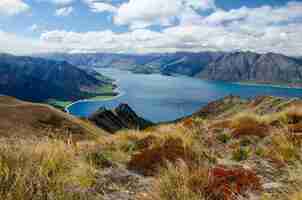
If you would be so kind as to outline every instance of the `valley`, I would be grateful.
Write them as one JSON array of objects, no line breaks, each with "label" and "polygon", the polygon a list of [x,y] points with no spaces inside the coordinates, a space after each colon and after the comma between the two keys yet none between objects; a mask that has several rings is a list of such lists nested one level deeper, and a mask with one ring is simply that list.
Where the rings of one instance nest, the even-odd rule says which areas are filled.
[{"label": "valley", "polygon": [[282,84],[291,87],[300,87],[302,78],[302,60],[299,58],[286,56],[281,54],[271,53],[260,54],[248,51],[228,52],[213,52],[208,51],[204,52],[186,52],[143,54],[113,54],[107,53],[85,54],[52,54],[36,55],[43,57],[62,61],[66,61],[76,66],[81,66],[87,68],[111,68],[129,71],[136,73],[148,74],[159,73],[166,75],[183,75],[205,80],[213,80],[231,82],[243,82],[247,81],[255,83],[261,83],[278,85]]},{"label": "valley", "polygon": [[185,76],[167,76],[159,74],[138,74],[121,70],[108,68],[104,69],[95,68],[95,70],[113,79],[117,80],[116,83],[120,95],[113,99],[90,101],[81,101],[68,107],[69,112],[74,115],[82,117],[86,117],[98,110],[101,106],[109,109],[113,109],[122,103],[127,103],[141,116],[153,122],[158,122],[173,121],[193,113],[210,102],[224,97],[230,95],[240,96],[247,99],[259,96],[279,96],[287,98],[302,98],[302,89],[297,88],[275,87],[268,85],[244,85],[223,82],[219,81],[213,81],[201,80]]},{"label": "valley", "polygon": [[302,0],[69,0],[0,0],[0,200],[302,200]]}]

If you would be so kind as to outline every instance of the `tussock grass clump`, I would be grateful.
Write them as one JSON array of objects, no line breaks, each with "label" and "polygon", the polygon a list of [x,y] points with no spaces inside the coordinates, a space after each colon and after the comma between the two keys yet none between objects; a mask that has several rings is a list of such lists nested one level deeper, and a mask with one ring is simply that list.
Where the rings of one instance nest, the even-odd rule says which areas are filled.
[{"label": "tussock grass clump", "polygon": [[302,200],[302,191],[298,192],[296,192],[296,193],[290,196],[288,200]]},{"label": "tussock grass clump", "polygon": [[250,192],[262,191],[261,181],[257,175],[251,170],[238,167],[214,166],[216,167],[194,168],[189,167],[184,161],[180,161],[175,165],[169,163],[166,168],[162,169],[153,187],[152,192],[147,199],[152,200],[175,200],[194,199],[192,200],[209,199],[234,200],[239,199]]},{"label": "tussock grass clump", "polygon": [[192,148],[193,140],[190,140],[190,135],[179,136],[170,134],[170,135],[161,138],[159,141],[148,148],[143,149],[137,153],[133,154],[129,163],[127,164],[130,169],[138,171],[146,175],[152,175],[156,173],[159,167],[163,166],[167,161],[174,163],[178,160],[181,159],[187,162],[190,162],[197,157],[194,152]]},{"label": "tussock grass clump", "polygon": [[239,162],[245,160],[247,160],[249,157],[250,153],[250,149],[247,147],[240,147],[236,149],[232,152],[232,159]]},{"label": "tussock grass clump", "polygon": [[[190,162],[198,162],[205,153],[201,142],[195,134],[193,130],[188,130],[182,125],[165,125],[157,127],[154,132],[138,131],[131,131],[121,132],[115,135],[105,138],[102,144],[102,152],[106,152],[114,154],[118,151],[120,156],[119,160],[114,160],[127,165],[129,169],[134,170],[146,175],[152,175],[156,174],[158,168],[165,165],[166,161],[174,162],[179,159],[181,159]],[[199,130],[197,134],[201,134]]]},{"label": "tussock grass clump", "polygon": [[186,163],[182,161],[178,161],[176,165],[168,163],[166,167],[161,169],[157,179],[154,184],[153,189],[150,193],[144,200],[188,200],[186,199],[195,200],[200,200],[205,199],[204,192],[199,192],[200,188],[204,188],[208,181],[208,171],[200,168],[195,170],[194,172],[190,170]]},{"label": "tussock grass clump", "polygon": [[209,180],[208,184],[205,189],[207,195],[208,193],[208,199],[236,200],[245,195],[249,192],[262,191],[262,187],[260,178],[256,174],[254,171],[240,167],[215,166],[209,170]]},{"label": "tussock grass clump", "polygon": [[294,144],[286,133],[281,133],[277,134],[277,133],[271,137],[271,143],[269,146],[266,150],[266,155],[274,160],[278,161],[282,163],[286,163],[294,161],[300,158],[300,152],[301,154],[300,147]]},{"label": "tussock grass clump", "polygon": [[41,141],[29,140],[18,140],[17,142],[13,141],[1,140],[0,145],[0,199],[13,200],[31,200],[54,199],[58,200],[91,199],[90,195],[84,191],[94,183],[94,169],[83,161],[76,157],[76,154],[72,146],[60,141],[55,141],[45,140]]},{"label": "tussock grass clump", "polygon": [[216,139],[222,143],[226,144],[227,143],[231,140],[232,136],[231,138],[231,134],[224,132],[221,133],[216,136]]},{"label": "tussock grass clump", "polygon": [[268,135],[269,133],[269,127],[266,121],[262,117],[252,113],[243,113],[236,115],[232,120],[229,127],[233,130],[232,132],[234,137],[238,137],[246,135],[249,136],[255,136],[264,137]]},{"label": "tussock grass clump", "polygon": [[292,106],[287,109],[279,113],[278,114],[277,116],[279,120],[286,124],[296,124],[300,122],[302,122],[302,107],[296,106]]}]

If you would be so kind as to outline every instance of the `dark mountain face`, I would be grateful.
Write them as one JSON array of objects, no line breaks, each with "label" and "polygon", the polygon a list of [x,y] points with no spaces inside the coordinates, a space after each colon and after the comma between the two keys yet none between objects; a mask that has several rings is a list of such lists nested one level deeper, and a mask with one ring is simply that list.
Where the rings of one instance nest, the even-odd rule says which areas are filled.
[{"label": "dark mountain face", "polygon": [[24,100],[41,101],[51,98],[62,99],[77,99],[82,97],[84,93],[91,89],[95,88],[99,85],[104,84],[100,80],[80,69],[79,69],[64,61],[53,61],[39,58],[25,57],[20,57],[4,54],[0,54],[0,94],[3,94],[17,97]]},{"label": "dark mountain face", "polygon": [[213,80],[234,81],[251,81],[265,83],[286,83],[299,84],[302,80],[302,59],[288,57],[283,55],[271,53],[263,54],[259,54],[251,52],[237,52],[233,53],[213,52],[201,52],[197,53],[183,52],[179,52],[175,53],[157,54],[137,55],[115,54],[61,54],[43,55],[58,60],[64,60],[78,66],[109,67],[127,70],[137,73],[161,73],[166,75],[177,74],[185,75],[203,79]]},{"label": "dark mountain face", "polygon": [[213,80],[234,81],[253,81],[257,82],[288,83],[297,81],[298,82],[302,80],[302,66],[296,59],[288,57],[283,55],[270,53],[266,54],[258,54],[249,52],[245,53],[236,52],[238,53],[233,53],[227,54],[222,57],[211,63],[199,73],[196,77]]},{"label": "dark mountain face", "polygon": [[192,76],[196,74],[202,70],[206,65],[220,57],[224,53],[212,52],[193,53],[189,52],[179,52],[175,53],[151,54],[138,55],[120,54],[101,53],[91,54],[50,54],[38,55],[38,56],[51,59],[62,61],[66,61],[76,66],[91,67],[108,67],[131,71],[135,73],[142,73],[147,74],[152,73],[175,74],[180,74],[185,75]]},{"label": "dark mountain face", "polygon": [[108,110],[105,108],[101,108],[96,112],[89,117],[89,120],[96,124],[99,127],[111,133],[115,133],[116,132],[123,129],[144,129],[154,124],[140,117],[126,104],[120,104],[118,107],[113,110]]}]

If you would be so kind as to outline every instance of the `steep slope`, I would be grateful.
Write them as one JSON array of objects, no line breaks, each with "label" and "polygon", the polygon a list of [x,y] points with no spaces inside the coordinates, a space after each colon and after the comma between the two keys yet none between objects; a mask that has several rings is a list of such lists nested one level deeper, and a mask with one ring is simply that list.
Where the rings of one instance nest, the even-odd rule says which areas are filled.
[{"label": "steep slope", "polygon": [[199,72],[210,62],[218,58],[223,53],[209,52],[196,53],[186,52],[175,52],[177,53],[147,54],[140,55],[126,54],[112,54],[108,53],[84,54],[54,54],[38,55],[42,57],[63,61],[66,61],[74,65],[78,66],[101,67],[108,67],[131,71],[137,73],[142,73],[146,74],[151,73],[175,74],[179,74],[191,76]]},{"label": "steep slope", "polygon": [[299,84],[302,79],[302,66],[300,62],[296,59],[288,57],[283,55],[270,53],[264,54],[258,54],[250,52],[238,52],[225,55],[219,59],[211,63],[200,72],[196,77],[204,79],[214,80],[233,81],[250,81],[266,83],[288,83]]},{"label": "steep slope", "polygon": [[6,54],[0,54],[0,94],[3,94],[16,97],[24,100],[37,101],[43,101],[52,98],[64,100],[74,100],[86,97],[88,93],[93,93],[96,89],[96,88],[106,83],[80,69],[75,67],[64,61],[53,61],[39,58],[25,57],[19,57]]},{"label": "steep slope", "polygon": [[187,52],[177,52],[175,53],[149,54],[139,55],[117,54],[60,54],[42,55],[42,56],[54,59],[67,61],[77,66],[100,67],[109,67],[127,70],[137,73],[143,73],[147,74],[154,73],[161,73],[166,75],[177,74],[195,77],[202,79],[228,81],[232,82],[237,81],[245,81],[261,83],[288,84],[295,86],[300,86],[302,79],[301,71],[302,65],[302,59],[289,57],[279,54],[269,53],[265,54],[261,54],[250,52],[236,52],[232,53],[222,52],[201,52],[197,53]]},{"label": "steep slope", "polygon": [[105,108],[101,108],[96,112],[89,117],[89,120],[96,124],[99,127],[109,132],[113,133],[123,129],[144,129],[148,127],[149,126],[153,125],[152,123],[140,117],[126,104],[120,104],[118,107],[113,110],[108,110]]},{"label": "steep slope", "polygon": [[164,74],[178,74],[190,76],[193,76],[201,71],[210,63],[216,60],[223,55],[223,53],[215,52],[190,53],[186,52],[178,52],[180,53],[171,54],[170,56],[174,58],[174,60],[170,60],[170,62],[162,64],[161,71]]},{"label": "steep slope", "polygon": [[293,107],[299,108],[302,107],[302,100],[298,98],[288,98],[268,96],[259,96],[253,99],[243,99],[238,96],[234,96],[230,95],[216,101],[211,102],[200,110],[195,113],[191,116],[186,118],[187,119],[193,117],[199,117],[212,120],[223,119],[229,118],[238,114],[246,112],[249,113],[254,113],[260,115],[268,115],[283,111],[286,109]]},{"label": "steep slope", "polygon": [[37,55],[35,56],[56,60],[61,61],[65,61],[72,64],[72,65],[84,67],[94,67],[99,68],[97,67],[105,68],[109,67],[124,70],[134,71],[139,66],[143,66],[161,57],[161,55],[159,54],[136,55],[126,54],[104,53],[84,54],[78,53],[74,54],[55,53],[53,54],[47,54]]},{"label": "steep slope", "polygon": [[18,100],[12,97],[4,96],[0,96],[0,137],[16,137],[20,138],[39,137],[44,137],[49,136],[49,137],[66,139],[71,138],[75,140],[92,139],[98,135],[105,134],[105,131],[100,130],[92,124],[88,122],[83,121],[58,110],[50,106],[42,104],[36,104]]}]

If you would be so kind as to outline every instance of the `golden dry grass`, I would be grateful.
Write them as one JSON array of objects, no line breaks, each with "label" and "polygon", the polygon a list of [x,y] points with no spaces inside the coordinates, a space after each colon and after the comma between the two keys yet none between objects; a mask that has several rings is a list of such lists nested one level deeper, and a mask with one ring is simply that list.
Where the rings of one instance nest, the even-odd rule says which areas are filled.
[{"label": "golden dry grass", "polygon": [[17,141],[2,139],[0,142],[0,199],[13,200],[33,200],[56,199],[54,200],[93,199],[91,194],[87,193],[87,189],[93,185],[95,180],[95,168],[82,158],[78,156],[74,145],[63,143],[65,142],[45,139],[46,140],[17,140]]},{"label": "golden dry grass", "polygon": [[183,161],[181,160],[173,164],[169,162],[166,167],[161,169],[161,171],[153,186],[153,189],[147,197],[141,199],[152,200],[190,200],[188,199],[199,200],[205,199],[214,200],[235,200],[240,199],[249,192],[254,191],[262,191],[262,188],[259,177],[253,171],[238,167],[217,166],[208,168],[206,167],[197,167],[193,168]]},{"label": "golden dry grass", "polygon": [[269,133],[269,127],[267,123],[264,119],[264,118],[253,113],[249,113],[245,112],[247,113],[241,113],[237,115],[231,119],[230,128],[232,129],[233,135],[233,136],[238,137],[246,135],[251,136],[255,136],[264,137],[268,135]]},{"label": "golden dry grass", "polygon": [[72,138],[74,142],[75,141],[83,140],[88,139],[93,139],[101,135],[107,134],[105,132],[87,121],[84,121],[56,109],[48,105],[31,103],[18,100],[11,97],[4,96],[0,96],[0,137],[17,137],[21,138],[36,137],[44,137],[46,136],[58,139],[68,139]]}]

